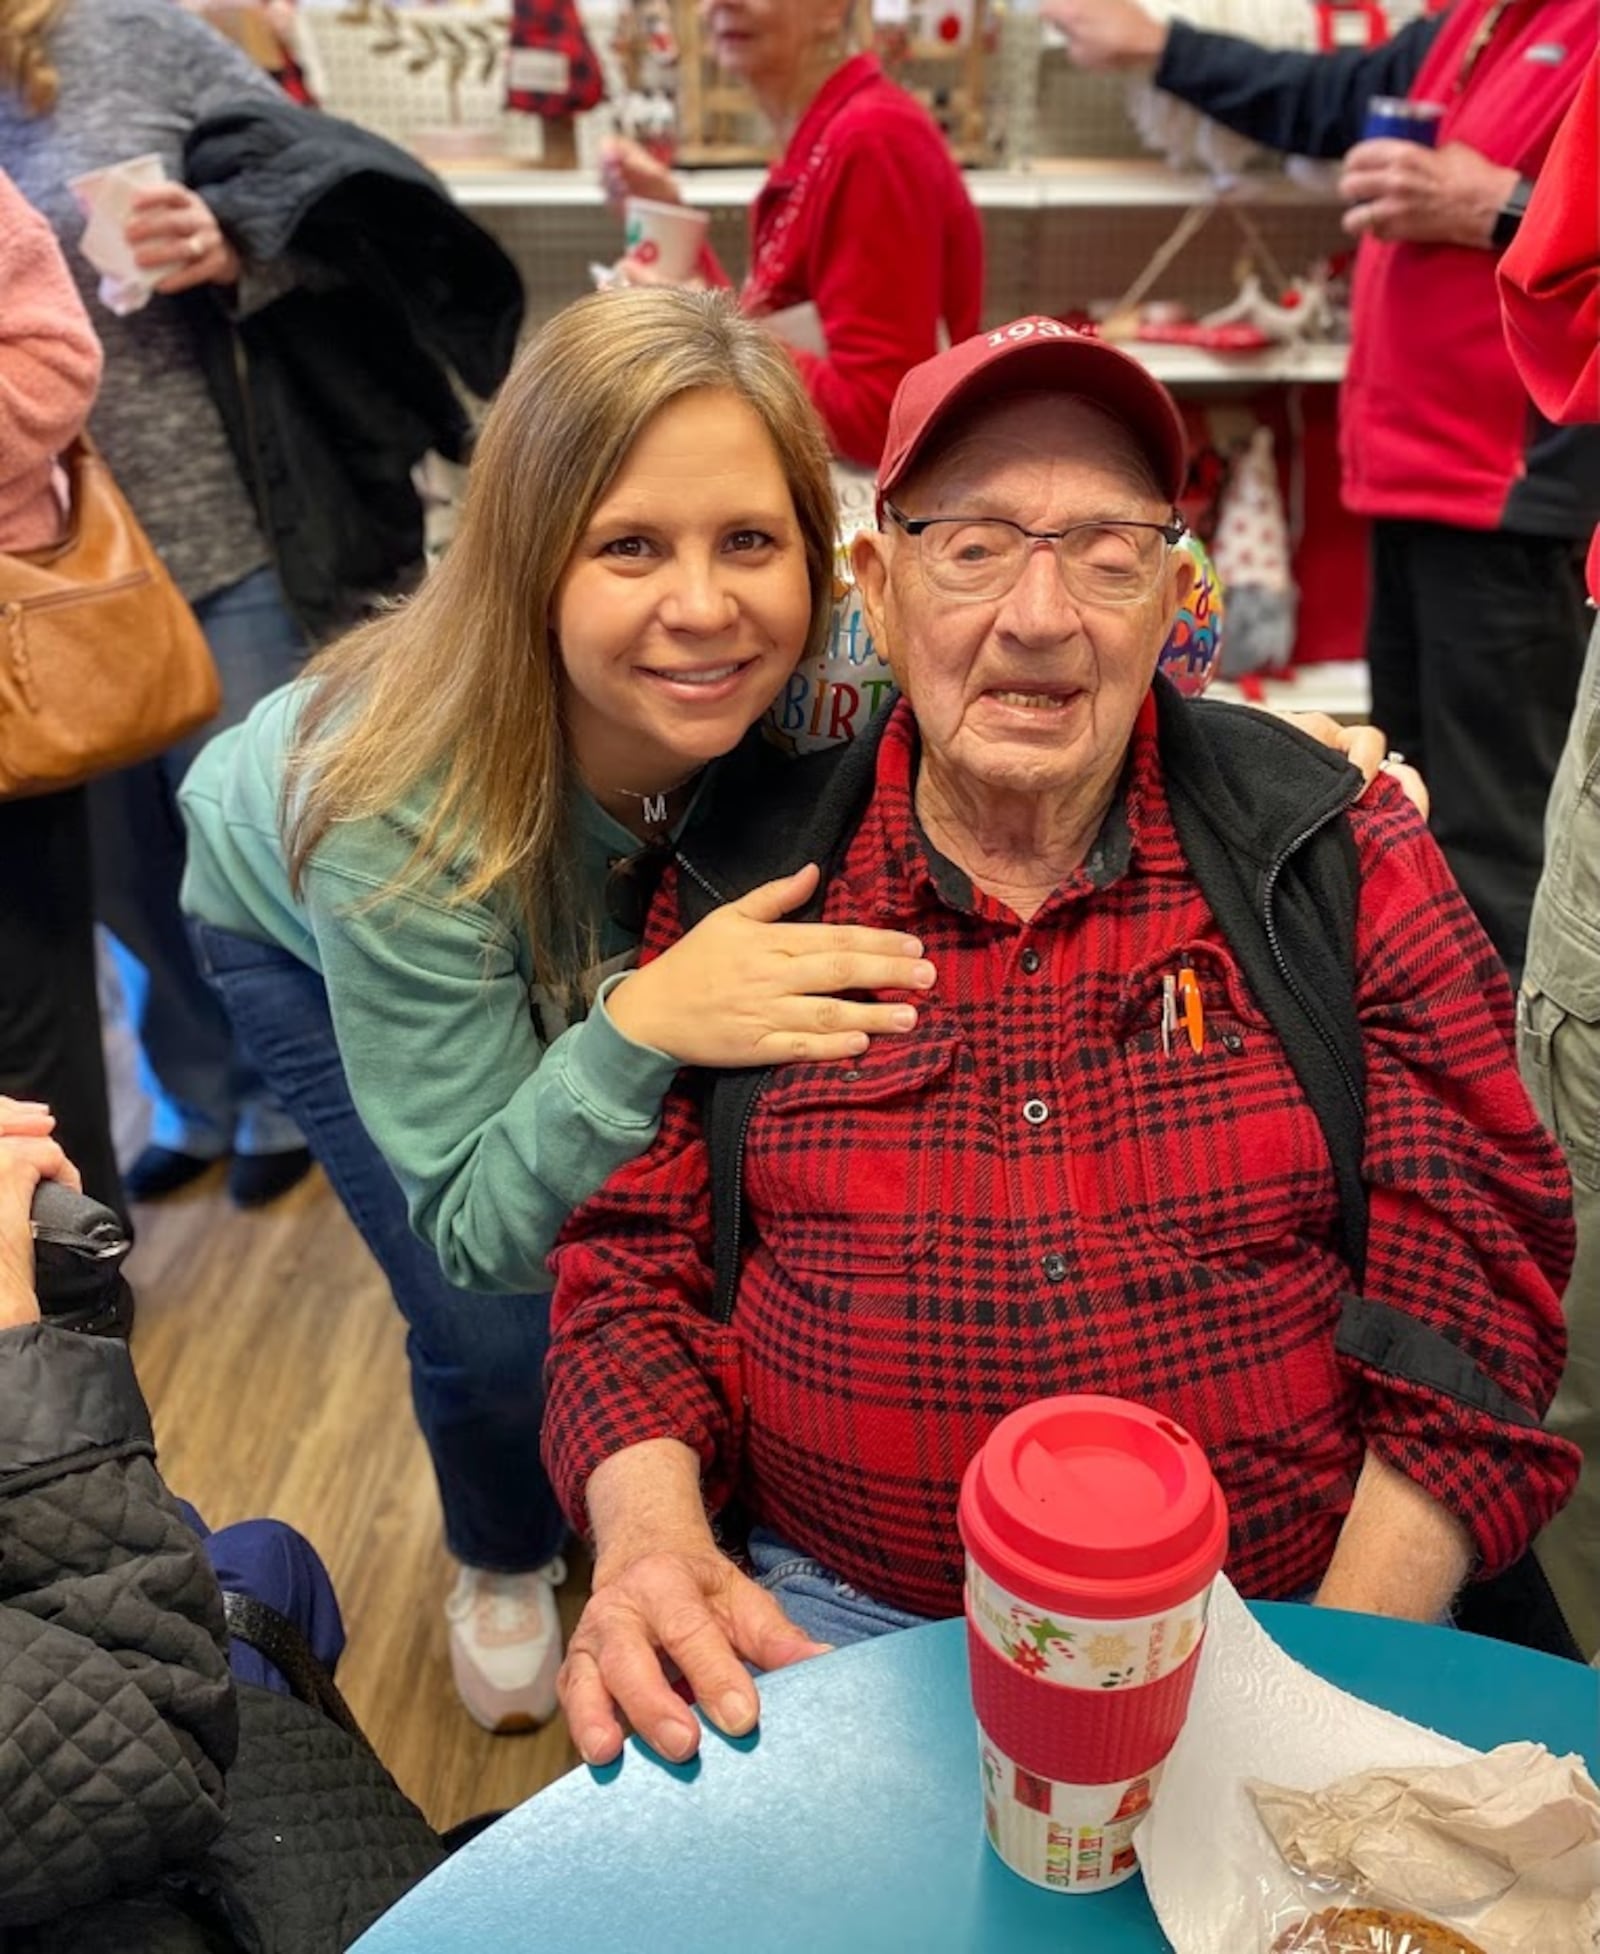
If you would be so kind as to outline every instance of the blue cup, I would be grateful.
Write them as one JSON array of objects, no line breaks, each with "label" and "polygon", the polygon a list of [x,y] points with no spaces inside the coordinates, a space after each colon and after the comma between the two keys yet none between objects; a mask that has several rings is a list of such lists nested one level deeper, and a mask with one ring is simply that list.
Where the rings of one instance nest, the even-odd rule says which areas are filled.
[{"label": "blue cup", "polygon": [[1415,101],[1401,98],[1378,96],[1370,99],[1362,133],[1363,140],[1392,139],[1414,142],[1430,148],[1436,146],[1439,124],[1445,111],[1443,104],[1427,101]]}]

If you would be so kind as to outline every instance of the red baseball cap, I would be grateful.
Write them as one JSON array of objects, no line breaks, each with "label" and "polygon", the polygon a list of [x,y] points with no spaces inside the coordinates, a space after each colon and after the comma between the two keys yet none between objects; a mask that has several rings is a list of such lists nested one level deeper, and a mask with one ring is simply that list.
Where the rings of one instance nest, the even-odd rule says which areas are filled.
[{"label": "red baseball cap", "polygon": [[886,442],[876,481],[879,504],[902,482],[933,434],[956,412],[1023,392],[1056,392],[1083,396],[1124,424],[1150,463],[1161,492],[1174,502],[1183,489],[1187,471],[1187,435],[1172,395],[1138,360],[1098,337],[1051,318],[1034,315],[974,336],[911,369],[899,386],[891,410]]}]

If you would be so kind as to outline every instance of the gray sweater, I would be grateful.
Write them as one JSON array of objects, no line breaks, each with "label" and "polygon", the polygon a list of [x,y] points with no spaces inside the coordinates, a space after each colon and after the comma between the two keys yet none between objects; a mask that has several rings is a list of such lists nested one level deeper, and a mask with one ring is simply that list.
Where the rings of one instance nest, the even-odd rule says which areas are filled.
[{"label": "gray sweater", "polygon": [[0,90],[0,164],[48,220],[59,238],[105,351],[104,377],[90,429],[140,520],[186,597],[198,602],[266,564],[270,555],[177,300],[161,297],[122,320],[97,299],[98,276],[76,248],[85,222],[66,185],[73,176],[146,153],[160,154],[170,178],[180,181],[183,142],[190,128],[228,100],[275,85],[235,46],[172,0],[70,0],[49,36],[48,49],[61,81],[57,106],[46,116],[28,118],[12,90]]}]

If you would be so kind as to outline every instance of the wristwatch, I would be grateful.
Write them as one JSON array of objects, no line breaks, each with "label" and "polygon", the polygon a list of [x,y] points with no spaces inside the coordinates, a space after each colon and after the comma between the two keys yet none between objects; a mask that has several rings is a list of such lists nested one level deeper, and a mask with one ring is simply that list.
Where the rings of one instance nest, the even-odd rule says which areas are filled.
[{"label": "wristwatch", "polygon": [[1491,248],[1497,252],[1504,251],[1518,234],[1534,187],[1533,180],[1520,176],[1496,215],[1490,237]]}]

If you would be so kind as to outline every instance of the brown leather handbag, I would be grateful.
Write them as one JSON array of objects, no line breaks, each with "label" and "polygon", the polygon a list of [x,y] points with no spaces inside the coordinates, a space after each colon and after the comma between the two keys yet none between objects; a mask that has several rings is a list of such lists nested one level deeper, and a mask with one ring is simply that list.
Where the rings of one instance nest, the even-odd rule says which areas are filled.
[{"label": "brown leather handbag", "polygon": [[0,798],[57,791],[152,756],[209,721],[221,703],[220,681],[203,633],[91,442],[81,436],[61,458],[71,489],[68,533],[52,546],[24,553],[0,553]]}]

